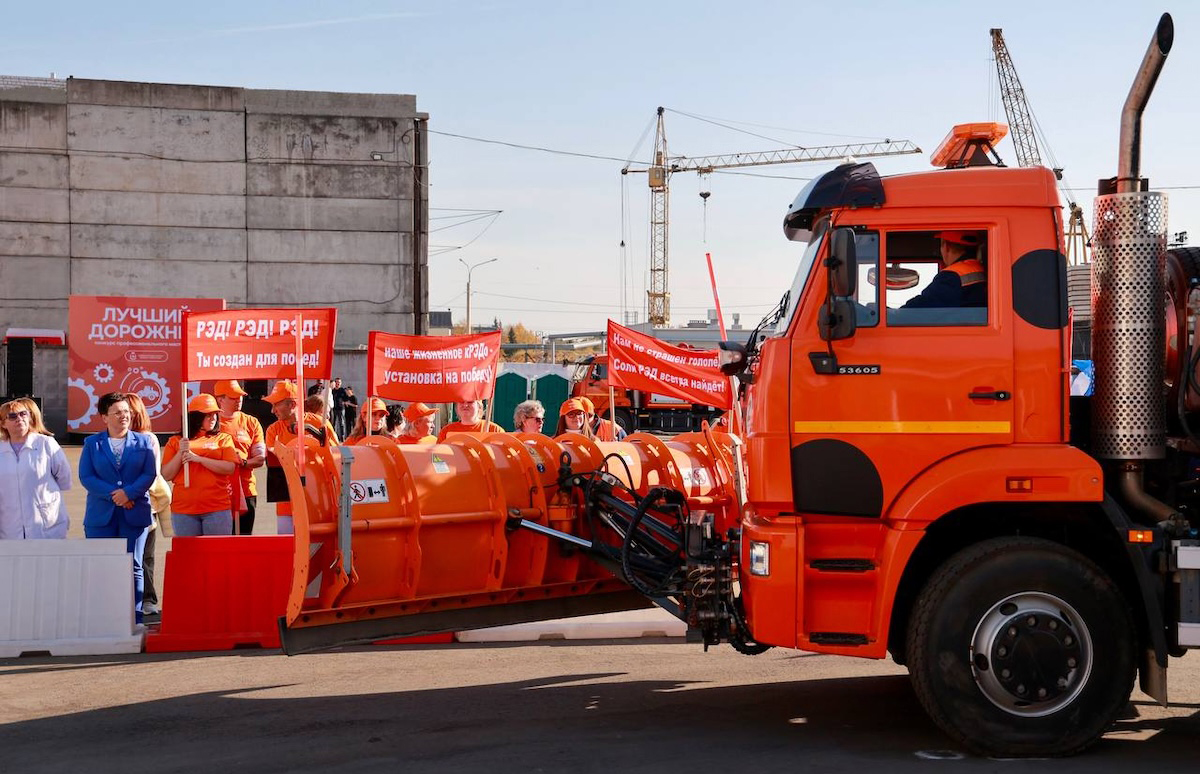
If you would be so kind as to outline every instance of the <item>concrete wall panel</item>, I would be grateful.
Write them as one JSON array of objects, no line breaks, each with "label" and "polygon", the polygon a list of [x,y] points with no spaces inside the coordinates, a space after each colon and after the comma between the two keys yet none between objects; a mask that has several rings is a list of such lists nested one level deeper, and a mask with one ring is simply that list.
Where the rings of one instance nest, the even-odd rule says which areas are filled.
[{"label": "concrete wall panel", "polygon": [[29,152],[0,152],[0,187],[55,188],[66,189],[68,182],[68,157],[64,154],[53,154]]},{"label": "concrete wall panel", "polygon": [[[69,226],[65,224],[54,224],[0,221],[0,255],[65,257],[69,256],[70,244]],[[54,295],[67,295],[66,292]]]},{"label": "concrete wall panel", "polygon": [[65,257],[29,256],[0,256],[0,287],[4,288],[5,300],[41,300],[65,297],[62,290],[69,285],[70,259]]},{"label": "concrete wall panel", "polygon": [[71,215],[73,222],[84,224],[175,226],[244,229],[246,225],[245,197],[193,194],[97,191],[73,191],[71,195]]},{"label": "concrete wall panel", "polygon": [[246,113],[270,113],[341,116],[377,116],[395,118],[427,118],[427,114],[417,113],[415,95],[391,94],[369,94],[357,93],[243,89]]},{"label": "concrete wall panel", "polygon": [[116,107],[68,104],[68,148],[74,152],[127,153],[171,160],[229,162],[245,160],[244,115],[240,113],[159,108]]},{"label": "concrete wall panel", "polygon": [[[338,305],[340,315],[356,306],[355,301],[365,311],[376,313],[394,312],[399,314],[411,308],[411,270],[397,265],[363,267],[355,271],[347,271],[345,267],[321,265],[282,263],[256,263],[249,266],[249,288],[251,302],[261,304],[276,303],[289,304]],[[358,341],[367,342],[364,336]]]},{"label": "concrete wall panel", "polygon": [[[37,302],[9,303],[0,308],[0,329],[6,330],[10,327],[19,327],[40,328],[66,331],[68,326],[67,301],[39,301]],[[65,381],[52,384],[44,384],[37,380],[37,375],[35,370],[35,389],[43,393],[61,390],[65,391]]]},{"label": "concrete wall panel", "polygon": [[254,196],[246,198],[246,220],[250,229],[307,229],[341,231],[412,231],[412,200],[313,198],[270,196]]},{"label": "concrete wall panel", "polygon": [[148,107],[213,111],[229,111],[240,112],[244,110],[243,89],[235,87],[224,87],[112,81],[73,78],[67,82],[68,102],[75,104],[138,107]]},{"label": "concrete wall panel", "polygon": [[69,219],[69,205],[66,189],[57,190],[44,188],[5,187],[0,185],[0,219],[11,221],[26,221],[50,223],[67,223]]},{"label": "concrete wall panel", "polygon": [[411,197],[412,185],[411,171],[385,162],[352,165],[252,163],[246,165],[246,194],[256,196],[323,197],[368,199],[373,198],[390,199]]},{"label": "concrete wall panel", "polygon": [[378,265],[411,264],[412,257],[407,234],[381,232],[317,231],[292,230],[249,230],[250,261],[271,263],[284,262],[317,263],[346,266],[367,264]]},{"label": "concrete wall panel", "polygon": [[244,195],[246,187],[246,166],[239,162],[222,163],[208,162],[185,162],[131,157],[76,154],[70,156],[70,177],[72,190],[87,190],[141,191],[171,193],[201,193],[221,195]]},{"label": "concrete wall panel", "polygon": [[168,264],[175,261],[233,262],[244,263],[246,259],[246,231],[232,229],[73,224],[71,228],[72,252],[75,257],[125,259],[132,263],[159,262],[173,278],[166,287],[172,287],[185,278],[190,282],[190,264],[172,269]]},{"label": "concrete wall panel", "polygon": [[7,149],[20,148],[35,150],[61,150],[66,148],[67,112],[65,105],[28,102],[0,101],[0,146]]},{"label": "concrete wall panel", "polygon": [[245,264],[202,260],[154,261],[126,260],[122,261],[75,258],[72,262],[73,283],[80,293],[99,295],[111,294],[115,295],[177,297],[205,297],[224,298],[231,303],[244,303],[246,286]]},{"label": "concrete wall panel", "polygon": [[[370,162],[372,153],[385,154],[385,158],[394,163],[397,159],[392,156],[407,127],[396,119],[387,118],[298,115],[260,115],[248,114],[246,121],[247,154],[252,159],[286,160],[290,162],[333,161]],[[399,149],[402,154],[412,146],[401,142]]]}]

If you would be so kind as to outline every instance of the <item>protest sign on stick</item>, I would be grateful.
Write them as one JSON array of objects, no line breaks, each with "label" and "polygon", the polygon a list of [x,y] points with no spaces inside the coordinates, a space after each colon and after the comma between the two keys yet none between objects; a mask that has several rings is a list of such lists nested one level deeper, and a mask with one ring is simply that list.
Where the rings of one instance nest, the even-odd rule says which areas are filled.
[{"label": "protest sign on stick", "polygon": [[447,403],[486,399],[492,394],[499,359],[501,332],[453,336],[422,336],[372,331],[369,336],[368,384],[370,395],[392,400]]},{"label": "protest sign on stick", "polygon": [[620,387],[674,397],[694,404],[710,406],[728,410],[732,405],[732,391],[727,377],[720,372],[717,350],[698,350],[670,345],[654,337],[629,329],[610,320],[608,324],[607,345],[609,360],[609,382]]}]

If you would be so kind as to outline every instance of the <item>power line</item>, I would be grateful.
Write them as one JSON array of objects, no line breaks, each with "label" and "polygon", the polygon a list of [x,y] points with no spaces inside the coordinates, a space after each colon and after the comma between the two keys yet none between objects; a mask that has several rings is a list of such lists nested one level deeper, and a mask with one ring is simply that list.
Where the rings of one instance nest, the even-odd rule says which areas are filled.
[{"label": "power line", "polygon": [[429,129],[429,133],[450,137],[489,144],[501,145],[514,148],[574,157],[620,162],[624,162],[627,160],[615,157],[554,149],[541,146],[536,146],[497,140],[475,137]]}]

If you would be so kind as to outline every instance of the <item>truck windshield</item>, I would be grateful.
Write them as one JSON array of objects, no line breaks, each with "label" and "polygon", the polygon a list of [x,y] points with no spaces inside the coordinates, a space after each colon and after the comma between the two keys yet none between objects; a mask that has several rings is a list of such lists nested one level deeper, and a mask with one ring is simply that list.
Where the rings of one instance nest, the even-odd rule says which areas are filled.
[{"label": "truck windshield", "polygon": [[824,217],[818,222],[813,230],[813,234],[802,257],[790,288],[786,296],[786,308],[778,320],[774,332],[776,336],[783,335],[787,330],[795,313],[806,281],[825,237],[829,223],[828,217]]}]

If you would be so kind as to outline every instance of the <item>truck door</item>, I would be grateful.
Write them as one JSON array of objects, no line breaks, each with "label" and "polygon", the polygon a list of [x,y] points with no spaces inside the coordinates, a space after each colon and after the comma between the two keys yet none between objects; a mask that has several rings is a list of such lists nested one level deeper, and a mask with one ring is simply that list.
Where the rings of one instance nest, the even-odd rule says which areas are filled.
[{"label": "truck door", "polygon": [[[790,402],[792,491],[803,534],[798,620],[800,641],[820,632],[866,636],[872,620],[878,557],[884,534],[884,516],[900,491],[923,470],[963,450],[1013,441],[1013,348],[1005,272],[991,271],[984,278],[983,306],[937,308],[905,306],[933,282],[939,271],[939,227],[916,230],[855,230],[858,267],[856,331],[851,338],[825,343],[817,332],[826,285],[820,260],[805,295],[809,308],[794,321]],[[982,240],[977,252],[983,266],[995,263],[997,229],[971,224]],[[852,590],[835,571],[850,567],[860,573]]]},{"label": "truck door", "polygon": [[[815,321],[800,315],[793,353],[792,418],[793,483],[798,511],[862,518],[880,518],[899,490],[921,470],[964,449],[1013,441],[1013,349],[1005,271],[989,271],[984,279],[987,298],[983,306],[913,308],[912,302],[938,275],[939,228],[917,231],[860,231],[856,236],[859,267],[857,330],[853,338],[827,343],[820,339]],[[981,265],[995,264],[988,253],[996,249],[987,229],[979,228]],[[821,475],[831,464],[838,473],[835,480]]]}]

